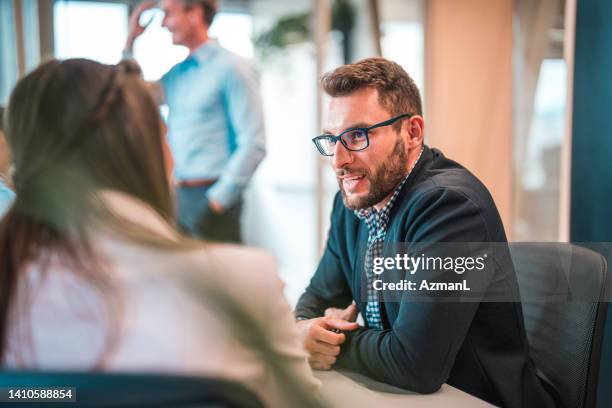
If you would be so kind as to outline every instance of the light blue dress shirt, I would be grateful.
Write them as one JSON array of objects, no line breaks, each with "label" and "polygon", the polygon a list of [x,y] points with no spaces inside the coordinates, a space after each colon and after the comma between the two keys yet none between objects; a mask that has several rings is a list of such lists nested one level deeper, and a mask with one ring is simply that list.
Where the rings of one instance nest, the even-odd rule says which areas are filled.
[{"label": "light blue dress shirt", "polygon": [[177,180],[220,179],[208,191],[207,196],[219,202],[226,209],[238,200],[258,165],[265,156],[265,142],[263,114],[258,79],[254,70],[245,60],[223,48],[215,40],[209,40],[184,60],[175,66],[160,79],[169,109],[168,122],[168,138],[174,161],[174,175]]},{"label": "light blue dress shirt", "polygon": [[0,217],[4,216],[4,215],[12,204],[15,198],[15,193],[3,182],[5,181],[0,180]]}]

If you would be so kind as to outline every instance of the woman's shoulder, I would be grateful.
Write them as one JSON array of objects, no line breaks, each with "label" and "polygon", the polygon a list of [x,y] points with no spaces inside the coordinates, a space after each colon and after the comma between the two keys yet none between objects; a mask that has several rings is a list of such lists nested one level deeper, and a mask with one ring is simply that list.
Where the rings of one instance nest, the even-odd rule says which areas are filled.
[{"label": "woman's shoulder", "polygon": [[269,253],[262,249],[246,246],[231,244],[206,244],[206,251],[212,262],[218,262],[230,267],[244,268],[245,267],[261,269],[275,269],[276,265],[275,258]]},{"label": "woman's shoulder", "polygon": [[188,261],[191,266],[189,276],[197,281],[205,281],[209,284],[213,283],[228,288],[232,291],[245,295],[249,292],[253,293],[253,291],[258,293],[267,292],[274,287],[283,286],[277,273],[277,267],[275,257],[263,250],[251,247],[228,244],[210,244],[204,244],[202,248],[196,251],[192,251]]}]

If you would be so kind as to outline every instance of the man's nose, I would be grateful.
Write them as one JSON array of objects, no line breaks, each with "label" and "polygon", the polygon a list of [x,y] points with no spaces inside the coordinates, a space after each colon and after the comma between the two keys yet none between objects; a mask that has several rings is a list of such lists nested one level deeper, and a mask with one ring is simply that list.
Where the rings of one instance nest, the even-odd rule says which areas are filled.
[{"label": "man's nose", "polygon": [[332,158],[332,166],[336,169],[340,169],[353,162],[353,153],[344,147],[340,141],[335,144],[334,151],[334,155]]}]

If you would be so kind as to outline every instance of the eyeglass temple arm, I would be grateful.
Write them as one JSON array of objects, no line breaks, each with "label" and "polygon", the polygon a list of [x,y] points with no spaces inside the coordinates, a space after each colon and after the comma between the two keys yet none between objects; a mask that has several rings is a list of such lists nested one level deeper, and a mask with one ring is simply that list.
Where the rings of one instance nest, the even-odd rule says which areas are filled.
[{"label": "eyeglass temple arm", "polygon": [[379,127],[387,126],[394,123],[396,121],[403,118],[408,118],[414,116],[414,114],[410,113],[405,113],[407,114],[402,114],[392,118],[388,120],[374,125],[367,128],[363,128],[368,131]]}]

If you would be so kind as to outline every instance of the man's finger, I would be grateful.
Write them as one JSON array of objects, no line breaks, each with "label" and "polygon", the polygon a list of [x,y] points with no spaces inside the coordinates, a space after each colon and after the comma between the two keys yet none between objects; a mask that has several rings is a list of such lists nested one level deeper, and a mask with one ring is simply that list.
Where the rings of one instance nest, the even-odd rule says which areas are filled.
[{"label": "man's finger", "polygon": [[154,18],[154,16],[151,16],[145,23],[140,26],[144,29],[145,29],[153,22]]},{"label": "man's finger", "polygon": [[136,9],[137,12],[141,13],[149,9],[151,9],[155,7],[157,5],[155,1],[147,1],[149,2],[145,2],[138,5]]},{"label": "man's finger", "polygon": [[313,354],[309,359],[309,363],[313,368],[324,369],[329,370],[336,361],[335,357],[328,356],[320,354]]},{"label": "man's finger", "polygon": [[344,309],[334,308],[327,308],[325,311],[325,316],[328,317],[333,317],[342,318],[342,314],[344,313]]},{"label": "man's finger", "polygon": [[355,321],[357,317],[358,311],[357,307],[355,303],[353,303],[341,311],[338,317],[341,319],[351,322]]},{"label": "man's finger", "polygon": [[316,370],[322,370],[327,371],[331,369],[331,367],[330,365],[318,362],[309,362],[311,367]]},{"label": "man's finger", "polygon": [[320,363],[328,365],[334,365],[336,361],[336,357],[332,356],[329,356],[317,353],[313,353],[309,358],[309,362],[316,363]]},{"label": "man's finger", "polygon": [[334,356],[334,357],[338,355],[340,351],[340,347],[336,345],[333,345],[312,339],[308,339],[304,345],[307,351],[309,351],[311,354],[315,353],[322,354],[330,356]]},{"label": "man's finger", "polygon": [[329,330],[328,329],[327,325],[324,326],[316,324],[318,325],[313,325],[310,329],[309,338],[333,345],[338,345],[342,344],[345,340],[345,335],[341,333],[335,333]]},{"label": "man's finger", "polygon": [[156,2],[146,2],[138,5],[134,10],[130,17],[132,24],[136,24],[141,27],[145,28],[153,21],[154,17],[153,15],[146,24],[141,26],[139,21],[141,16],[144,12],[148,10],[156,7]]},{"label": "man's finger", "polygon": [[323,321],[327,329],[336,329],[342,331],[351,331],[355,330],[360,326],[355,322],[350,322],[343,319],[335,318],[328,318]]}]

